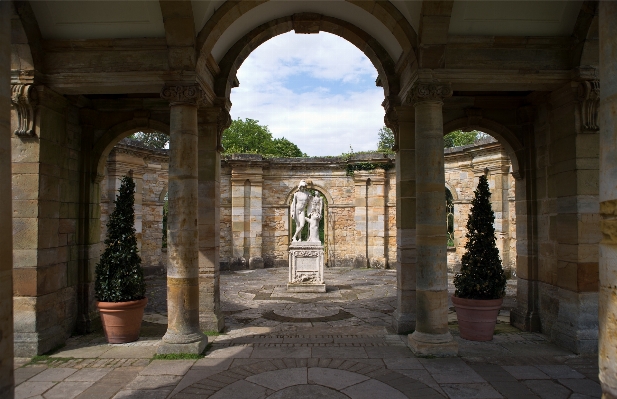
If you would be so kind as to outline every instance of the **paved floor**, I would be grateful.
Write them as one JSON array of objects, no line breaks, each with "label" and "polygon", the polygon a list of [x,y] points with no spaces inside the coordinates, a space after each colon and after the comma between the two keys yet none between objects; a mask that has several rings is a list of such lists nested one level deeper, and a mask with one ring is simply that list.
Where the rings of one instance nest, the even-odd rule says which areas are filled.
[{"label": "paved floor", "polygon": [[520,332],[508,324],[510,308],[514,306],[514,285],[509,287],[493,341],[486,343],[473,342],[460,339],[453,310],[449,316],[451,330],[459,344],[459,358],[415,358],[406,345],[406,335],[395,335],[389,329],[395,302],[395,272],[388,270],[329,269],[326,273],[327,294],[288,294],[284,288],[287,277],[287,269],[265,269],[261,270],[223,273],[221,277],[222,303],[227,328],[224,334],[209,337],[211,342],[204,358],[188,360],[152,360],[166,327],[165,279],[149,278],[149,300],[139,342],[120,345],[107,345],[101,333],[74,337],[52,355],[29,359],[16,359],[16,398],[81,398],[227,398],[268,399],[339,398],[461,398],[525,398],[566,399],[599,398],[601,393],[597,378],[598,370],[596,356],[578,356],[550,344],[542,334]]}]

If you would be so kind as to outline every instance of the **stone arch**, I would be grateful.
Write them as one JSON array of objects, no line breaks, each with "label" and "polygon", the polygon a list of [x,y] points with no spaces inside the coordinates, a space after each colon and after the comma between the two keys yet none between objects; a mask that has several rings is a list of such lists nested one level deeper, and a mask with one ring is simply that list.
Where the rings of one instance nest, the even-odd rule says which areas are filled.
[{"label": "stone arch", "polygon": [[[268,1],[257,2],[250,0],[243,0],[239,1],[225,1],[208,20],[197,36],[196,45],[198,52],[198,58],[197,65],[206,65],[214,47],[231,25],[244,15],[256,9]],[[345,0],[350,4],[360,8],[382,23],[389,31],[403,50],[400,58],[408,58],[415,61],[415,50],[418,42],[417,33],[400,11],[391,2],[373,0],[362,2],[351,0]],[[404,54],[405,49],[410,49],[410,54]]]},{"label": "stone arch", "polygon": [[523,171],[520,166],[524,164],[524,146],[512,131],[499,123],[485,118],[480,119],[474,126],[470,126],[469,122],[469,118],[465,117],[450,121],[444,124],[444,135],[456,130],[460,130],[468,128],[476,129],[486,133],[497,139],[499,143],[503,146],[510,159],[512,167],[512,175],[517,179],[523,178]]},{"label": "stone arch", "polygon": [[160,194],[158,199],[160,203],[164,202],[166,196],[168,192],[168,182],[164,187]]},{"label": "stone arch", "polygon": [[[229,98],[231,90],[234,86],[237,71],[251,52],[271,38],[294,30],[294,19],[296,15],[280,18],[259,26],[248,33],[230,48],[219,63],[220,71],[214,83],[215,94],[219,97]],[[398,95],[400,88],[399,79],[395,70],[395,63],[385,49],[367,33],[355,26],[342,20],[322,15],[314,15],[320,22],[320,31],[331,33],[343,38],[353,44],[367,56],[378,72],[385,96]]]},{"label": "stone arch", "polygon": [[[329,206],[335,205],[334,204],[333,198],[329,192],[325,187],[311,182],[307,182],[307,188],[317,190],[325,196]],[[280,206],[290,206],[294,193],[299,189],[297,185],[291,189],[285,197],[285,202]]]},{"label": "stone arch", "polygon": [[454,201],[458,201],[458,194],[455,189],[453,189],[451,184],[449,184],[446,180],[445,187],[445,188],[449,190],[452,196]]},{"label": "stone arch", "polygon": [[161,132],[170,135],[170,129],[167,124],[151,119],[133,119],[118,124],[110,128],[97,140],[92,149],[92,158],[94,174],[93,179],[101,178],[104,174],[104,168],[106,160],[113,147],[121,140],[136,132],[143,132],[148,133]]}]

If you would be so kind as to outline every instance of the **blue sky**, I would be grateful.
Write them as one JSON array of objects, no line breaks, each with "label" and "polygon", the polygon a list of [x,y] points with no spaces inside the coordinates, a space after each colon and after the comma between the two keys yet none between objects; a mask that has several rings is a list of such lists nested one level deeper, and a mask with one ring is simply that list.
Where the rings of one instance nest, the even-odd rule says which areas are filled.
[{"label": "blue sky", "polygon": [[249,118],[259,120],[260,124],[267,125],[275,137],[285,137],[298,145],[301,150],[312,156],[327,155],[338,155],[349,150],[350,146],[356,151],[374,150],[377,145],[377,132],[383,125],[383,89],[374,85],[378,73],[366,56],[352,44],[334,35],[322,32],[317,35],[298,35],[291,32],[273,38],[253,51],[238,71],[239,87],[232,90],[231,99],[233,105],[231,111],[232,118]]}]

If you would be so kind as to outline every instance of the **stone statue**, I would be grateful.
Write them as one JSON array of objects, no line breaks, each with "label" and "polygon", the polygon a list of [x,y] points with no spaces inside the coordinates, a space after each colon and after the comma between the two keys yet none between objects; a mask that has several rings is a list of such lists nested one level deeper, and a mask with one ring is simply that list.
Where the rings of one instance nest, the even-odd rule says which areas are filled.
[{"label": "stone statue", "polygon": [[322,199],[318,196],[313,196],[309,204],[307,217],[309,224],[309,233],[308,242],[317,242],[321,243],[319,235],[319,227],[320,221],[322,217],[323,203]]},{"label": "stone statue", "polygon": [[301,233],[306,221],[305,211],[311,197],[306,190],[307,184],[305,180],[301,180],[298,187],[298,191],[294,195],[292,200],[291,207],[290,211],[292,219],[295,220],[296,225],[296,229],[294,234],[292,238],[292,242],[296,242],[301,241]]}]

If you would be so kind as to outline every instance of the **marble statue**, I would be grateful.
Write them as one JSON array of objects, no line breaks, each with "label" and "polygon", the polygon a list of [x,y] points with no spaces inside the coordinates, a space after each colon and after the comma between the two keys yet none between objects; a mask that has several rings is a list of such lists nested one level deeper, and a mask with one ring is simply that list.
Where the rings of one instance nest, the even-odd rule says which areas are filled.
[{"label": "marble statue", "polygon": [[307,217],[309,225],[309,233],[308,242],[317,242],[321,243],[319,235],[319,226],[321,218],[322,218],[323,204],[321,197],[315,196],[311,197],[308,209],[308,213]]},{"label": "marble statue", "polygon": [[305,211],[311,197],[306,190],[307,184],[305,180],[301,180],[298,187],[298,191],[294,195],[292,200],[291,207],[290,211],[292,219],[295,220],[296,225],[296,229],[294,234],[292,238],[292,242],[296,242],[301,241],[301,233],[306,221]]}]

